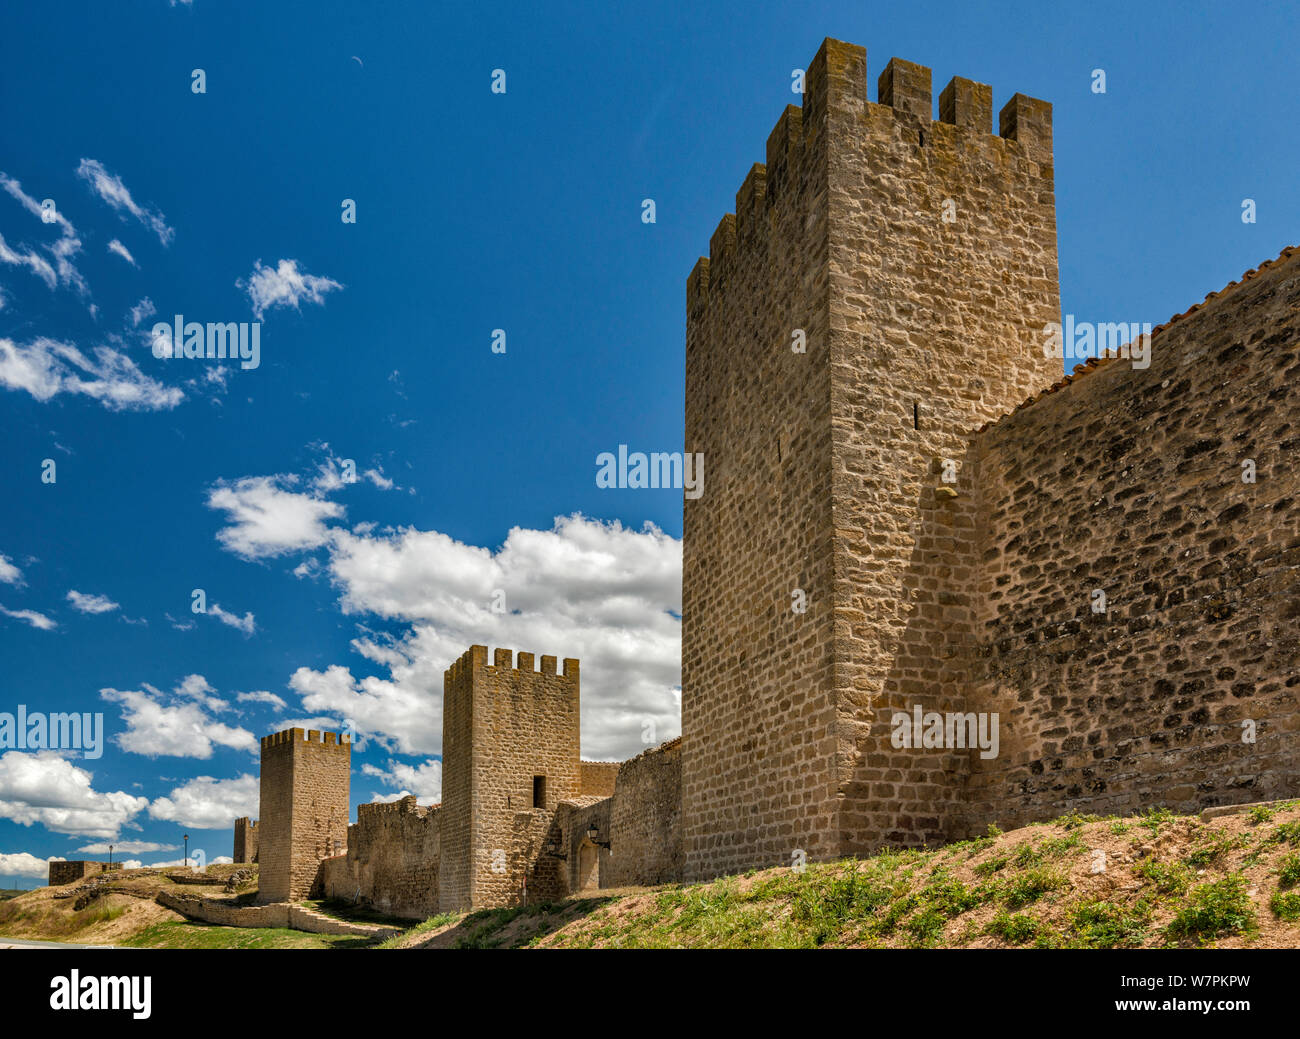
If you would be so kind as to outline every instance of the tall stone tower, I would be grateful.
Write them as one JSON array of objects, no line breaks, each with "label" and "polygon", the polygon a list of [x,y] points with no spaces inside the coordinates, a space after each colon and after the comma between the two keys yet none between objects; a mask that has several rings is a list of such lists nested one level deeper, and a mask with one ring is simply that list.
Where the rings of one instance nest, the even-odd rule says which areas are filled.
[{"label": "tall stone tower", "polygon": [[257,863],[257,822],[246,817],[241,817],[235,821],[232,862],[237,863]]},{"label": "tall stone tower", "polygon": [[294,728],[261,738],[260,817],[258,821],[259,902],[297,901],[312,896],[320,861],[346,850],[349,810],[351,745],[336,734]]},{"label": "tall stone tower", "polygon": [[1050,105],[1017,93],[1005,104],[994,135],[990,86],[955,77],[939,95],[939,120],[933,120],[930,69],[894,58],[878,76],[878,103],[869,103],[864,48],[826,39],[807,71],[802,108],[787,107],[767,141],[766,165],[753,166],[687,283],[686,450],[705,454],[709,479],[701,499],[685,502],[683,592],[683,816],[688,879],[751,867],[865,852],[888,842],[915,843],[943,838],[966,762],[962,752],[897,752],[888,739],[893,710],[951,710],[966,699],[973,653],[972,569],[973,507],[961,474],[970,432],[1060,377],[1060,362],[1043,356],[1043,326],[1060,320]]},{"label": "tall stone tower", "polygon": [[513,668],[511,650],[497,649],[489,666],[487,647],[476,644],[444,673],[443,736],[443,783],[439,886],[442,909],[455,910],[517,904],[526,864],[516,861],[517,831],[530,812],[553,813],[559,801],[581,795],[580,764],[579,661],[566,658],[558,675],[555,656],[542,656],[540,673],[534,669],[534,654],[520,652]]}]

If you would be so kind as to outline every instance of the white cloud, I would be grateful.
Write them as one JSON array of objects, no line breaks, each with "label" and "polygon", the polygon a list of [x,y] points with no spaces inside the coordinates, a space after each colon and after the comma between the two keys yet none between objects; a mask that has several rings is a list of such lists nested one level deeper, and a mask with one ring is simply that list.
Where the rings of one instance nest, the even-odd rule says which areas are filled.
[{"label": "white cloud", "polygon": [[66,597],[76,610],[83,613],[96,614],[111,612],[120,608],[119,604],[113,601],[106,596],[93,594],[87,594],[74,590],[69,590]]},{"label": "white cloud", "polygon": [[58,282],[73,288],[84,298],[89,292],[87,284],[71,259],[81,250],[81,243],[72,225],[57,207],[47,211],[37,200],[26,193],[17,180],[0,171],[0,187],[21,204],[29,213],[49,226],[58,228],[60,233],[56,241],[43,245],[44,249],[54,257],[56,266],[52,267],[37,252],[25,246],[18,250],[8,247],[0,235],[0,261],[15,265],[27,266],[52,289]]},{"label": "white cloud", "polygon": [[52,290],[58,285],[58,276],[53,266],[35,251],[25,246],[16,248],[9,246],[2,234],[0,234],[0,262],[13,266],[26,266]]},{"label": "white cloud", "polygon": [[48,878],[48,869],[50,861],[66,861],[58,856],[47,859],[42,859],[25,852],[8,854],[0,853],[0,878],[14,876]]},{"label": "white cloud", "polygon": [[[641,736],[649,725],[655,743],[675,737],[680,732],[680,542],[649,524],[641,532],[579,516],[558,519],[551,531],[513,529],[498,552],[461,543],[436,531],[401,530],[384,536],[337,531],[330,543],[329,573],[340,590],[343,611],[409,622],[412,628],[397,640],[367,637],[355,640],[352,647],[388,673],[357,677],[343,664],[295,670],[289,682],[308,711],[334,713],[402,754],[435,754],[441,751],[442,674],[473,643],[578,659],[582,661],[583,755],[595,759],[625,758],[646,749]],[[504,594],[504,613],[492,610],[498,592]]]},{"label": "white cloud", "polygon": [[116,836],[120,828],[148,806],[148,798],[133,796],[121,791],[102,793],[92,790],[92,773],[77,767],[56,753],[46,752],[36,754],[11,751],[0,757],[0,816],[22,825],[41,824],[53,832],[111,839]]},{"label": "white cloud", "polygon": [[255,618],[253,612],[246,612],[242,618],[221,608],[219,604],[214,602],[207,608],[207,614],[219,620],[224,624],[235,628],[243,633],[247,637],[252,635],[255,630]]},{"label": "white cloud", "polygon": [[414,794],[418,802],[426,805],[441,802],[442,762],[434,758],[417,765],[410,765],[390,760],[387,769],[382,769],[370,764],[363,764],[362,769],[364,774],[378,779],[386,786],[398,788],[398,792],[393,794],[376,794],[372,802],[391,801]]},{"label": "white cloud", "polygon": [[114,737],[114,741],[122,750],[151,757],[166,756],[206,759],[212,757],[214,745],[252,752],[258,751],[259,741],[246,729],[224,725],[211,716],[208,710],[223,710],[227,704],[209,695],[213,690],[202,676],[191,675],[169,696],[147,683],[140,690],[124,691],[108,688],[102,689],[100,695],[104,700],[121,704],[126,730]]},{"label": "white cloud", "polygon": [[11,618],[22,621],[39,630],[51,630],[58,626],[56,621],[40,613],[32,610],[10,610],[0,604],[0,613]]},{"label": "white cloud", "polygon": [[8,339],[0,339],[0,385],[9,389],[25,391],[44,403],[60,393],[90,396],[110,410],[166,410],[175,407],[185,396],[180,389],[166,386],[142,373],[133,360],[119,351],[103,346],[94,349],[95,360],[89,359],[75,346],[40,336],[28,344],[20,344]]},{"label": "white cloud", "polygon": [[113,239],[108,243],[107,248],[108,251],[117,255],[134,267],[139,267],[129,250],[117,239]]},{"label": "white cloud", "polygon": [[[113,855],[122,854],[137,854],[178,850],[179,845],[142,841],[127,840],[111,842]],[[110,842],[99,842],[85,845],[76,849],[77,853],[104,855],[109,854]]]},{"label": "white cloud", "polygon": [[131,308],[129,313],[132,327],[139,327],[142,321],[158,313],[155,306],[149,297],[145,297]]},{"label": "white cloud", "polygon": [[20,569],[5,555],[0,554],[0,583],[5,583],[20,586],[24,583]]},{"label": "white cloud", "polygon": [[343,517],[344,510],[341,505],[312,496],[287,490],[282,484],[294,482],[292,477],[244,477],[233,484],[218,482],[210,492],[207,503],[210,508],[226,511],[229,525],[217,534],[219,542],[229,550],[246,559],[255,559],[318,547],[331,536],[324,521]]},{"label": "white cloud", "polygon": [[155,819],[174,822],[182,826],[197,829],[224,829],[232,827],[235,819],[243,817],[257,817],[259,813],[260,789],[258,777],[242,773],[238,778],[219,780],[205,776],[199,776],[172,790],[169,795],[156,799],[149,808],[149,815]]},{"label": "white cloud", "polygon": [[[18,180],[0,171],[0,187],[23,206],[30,214],[43,222],[47,220],[46,211],[42,204],[23,190]],[[76,230],[62,213],[54,206],[54,217],[50,224],[59,228],[61,237],[74,238],[78,235]]]},{"label": "white cloud", "polygon": [[247,292],[255,316],[261,320],[266,310],[279,305],[299,309],[302,301],[323,305],[325,293],[344,288],[341,284],[327,277],[314,276],[299,271],[296,260],[281,259],[275,269],[263,265],[259,259],[247,281],[240,279],[235,286]]},{"label": "white cloud", "polygon": [[82,158],[77,173],[100,198],[120,214],[128,213],[155,233],[163,246],[169,245],[174,236],[174,230],[167,225],[161,212],[150,206],[142,206],[135,202],[130,192],[120,178],[110,172],[97,160]]},{"label": "white cloud", "polygon": [[269,704],[275,711],[283,711],[288,706],[282,697],[268,691],[252,691],[237,694],[236,702],[259,703]]}]

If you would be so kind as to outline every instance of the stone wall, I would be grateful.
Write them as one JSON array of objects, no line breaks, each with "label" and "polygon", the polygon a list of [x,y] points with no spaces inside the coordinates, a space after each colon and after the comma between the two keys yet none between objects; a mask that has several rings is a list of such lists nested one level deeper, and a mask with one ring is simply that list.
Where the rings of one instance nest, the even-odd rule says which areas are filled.
[{"label": "stone wall", "polygon": [[602,886],[656,885],[681,879],[684,867],[682,801],[682,740],[676,739],[627,761],[621,766],[610,807],[608,838],[612,854],[602,870]]},{"label": "stone wall", "polygon": [[[1147,370],[1113,359],[1001,420],[973,438],[976,460],[967,486],[979,504],[979,669],[971,709],[999,713],[1001,748],[997,759],[970,757],[964,830],[974,833],[993,820],[1005,828],[1067,812],[1130,813],[1159,804],[1185,813],[1220,804],[1300,795],[1300,475],[1300,251],[1156,331]],[[1106,594],[1105,613],[1092,611],[1097,588]],[[1242,482],[1247,459],[1254,461],[1256,483]],[[1243,742],[1244,722],[1254,723],[1255,743]]]},{"label": "stone wall", "polygon": [[260,815],[258,829],[259,901],[297,901],[320,893],[319,863],[346,850],[349,805],[351,744],[339,741],[336,734],[293,728],[261,739]]},{"label": "stone wall", "polygon": [[241,905],[232,900],[185,895],[163,890],[156,895],[155,901],[189,919],[217,925],[247,928],[289,928],[311,933],[354,936],[380,939],[402,933],[398,928],[339,920],[305,907],[283,902],[264,905]]},{"label": "stone wall", "polygon": [[[804,110],[788,106],[767,141],[767,164],[753,166],[736,197],[736,213],[724,216],[687,281],[685,451],[704,455],[703,496],[683,503],[682,766],[686,874],[693,879],[787,856],[795,839],[829,855],[837,848],[833,814],[834,719],[831,588],[831,426],[830,422],[828,152],[824,126],[827,71],[824,52],[809,70]],[[791,612],[795,591],[807,591],[812,603],[805,615]],[[796,329],[806,338],[806,353],[791,351]]]},{"label": "stone wall", "polygon": [[[574,893],[612,886],[610,872],[611,858],[611,812],[614,798],[589,795],[578,799],[561,803],[555,816],[555,826],[560,835],[560,845],[565,853],[564,872],[566,893]],[[594,842],[587,834],[593,826],[597,832]]]},{"label": "stone wall", "polygon": [[357,822],[348,828],[346,855],[327,859],[322,870],[325,897],[364,903],[392,916],[422,920],[439,913],[440,832],[438,807],[419,807],[413,795],[394,802],[358,805]]},{"label": "stone wall", "polygon": [[91,876],[112,870],[114,871],[122,869],[121,863],[110,864],[103,862],[79,860],[49,862],[48,886],[60,886],[76,882]]},{"label": "stone wall", "polygon": [[[1003,414],[1061,376],[1060,360],[1043,356],[1043,327],[1060,319],[1051,106],[1016,93],[1007,101],[994,128],[991,87],[954,77],[939,98],[940,119],[935,121],[929,68],[894,58],[882,67],[877,84],[878,104],[867,103],[867,55],[859,47],[828,45],[840,55],[827,102],[830,190],[832,503],[837,731],[835,800],[839,855],[865,854],[885,843],[913,845],[942,840],[962,790],[952,779],[959,758],[950,750],[898,750],[891,743],[894,711],[952,711],[963,707],[971,684],[974,643],[973,525],[964,478],[968,431]],[[944,459],[953,463],[957,483],[943,482]]]},{"label": "stone wall", "polygon": [[613,794],[615,782],[622,762],[594,762],[580,760],[580,791],[583,796],[609,797]]}]

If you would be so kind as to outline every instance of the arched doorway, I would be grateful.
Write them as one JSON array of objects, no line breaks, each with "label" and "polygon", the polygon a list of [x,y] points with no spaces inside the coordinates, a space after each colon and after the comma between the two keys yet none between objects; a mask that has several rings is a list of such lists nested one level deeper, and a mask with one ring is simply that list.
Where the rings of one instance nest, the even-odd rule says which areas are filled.
[{"label": "arched doorway", "polygon": [[597,889],[599,885],[599,849],[588,839],[584,839],[578,849],[577,891]]}]

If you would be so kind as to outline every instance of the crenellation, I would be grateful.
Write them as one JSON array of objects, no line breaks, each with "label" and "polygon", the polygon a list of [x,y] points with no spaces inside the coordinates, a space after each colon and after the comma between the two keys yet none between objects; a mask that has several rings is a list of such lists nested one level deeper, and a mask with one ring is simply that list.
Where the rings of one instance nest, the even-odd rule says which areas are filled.
[{"label": "crenellation", "polygon": [[898,113],[914,116],[924,125],[932,121],[931,68],[896,58],[891,58],[879,77],[877,85],[878,103],[894,108]]},{"label": "crenellation", "polygon": [[940,94],[939,103],[939,122],[985,135],[992,135],[992,86],[954,76]]}]

